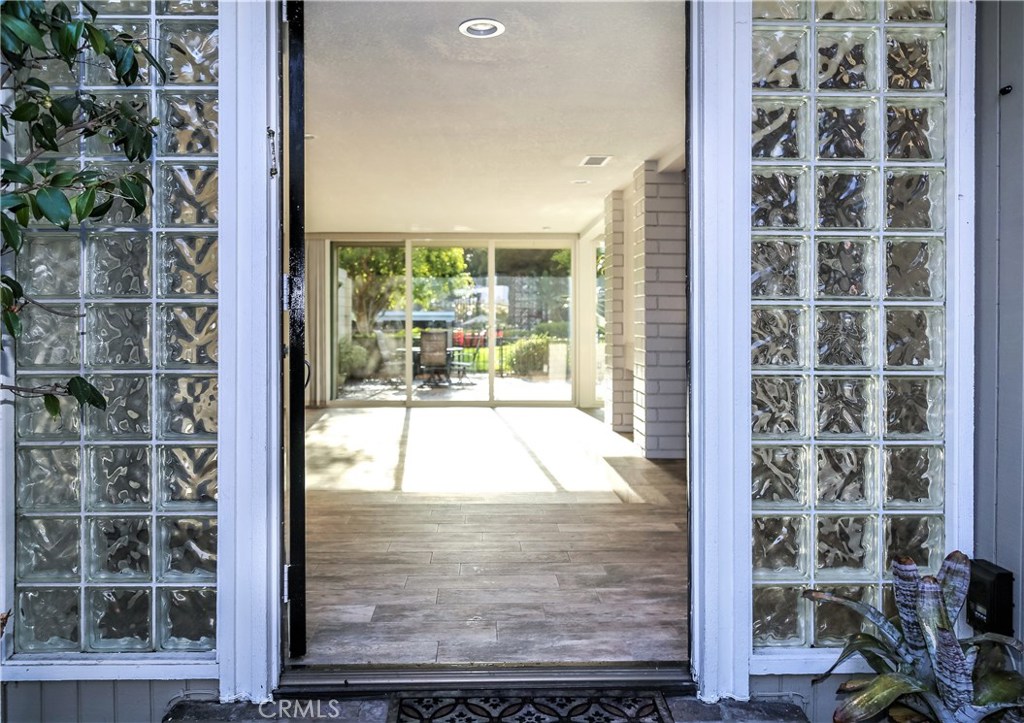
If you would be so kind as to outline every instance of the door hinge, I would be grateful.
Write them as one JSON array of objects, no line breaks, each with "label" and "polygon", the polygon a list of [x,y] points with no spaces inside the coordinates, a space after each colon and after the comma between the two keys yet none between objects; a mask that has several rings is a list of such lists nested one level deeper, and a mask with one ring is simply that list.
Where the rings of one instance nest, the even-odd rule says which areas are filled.
[{"label": "door hinge", "polygon": [[267,135],[269,146],[270,161],[269,176],[274,179],[278,174],[279,170],[277,156],[277,149],[276,132],[271,128],[267,126]]},{"label": "door hinge", "polygon": [[289,274],[284,274],[282,277],[282,306],[285,311],[289,311],[291,308],[291,278]]},{"label": "door hinge", "polygon": [[289,579],[289,569],[292,565],[287,564],[283,566],[283,602],[287,604],[290,599],[289,592],[290,594]]}]

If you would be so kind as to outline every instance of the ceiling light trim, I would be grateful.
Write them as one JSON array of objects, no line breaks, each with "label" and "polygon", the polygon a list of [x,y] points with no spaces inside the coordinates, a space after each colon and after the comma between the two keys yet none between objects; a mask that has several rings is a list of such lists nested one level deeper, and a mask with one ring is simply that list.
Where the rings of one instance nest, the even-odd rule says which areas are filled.
[{"label": "ceiling light trim", "polygon": [[473,18],[462,22],[459,26],[459,32],[467,37],[475,39],[490,39],[501,35],[505,32],[505,28],[504,24],[491,18]]}]

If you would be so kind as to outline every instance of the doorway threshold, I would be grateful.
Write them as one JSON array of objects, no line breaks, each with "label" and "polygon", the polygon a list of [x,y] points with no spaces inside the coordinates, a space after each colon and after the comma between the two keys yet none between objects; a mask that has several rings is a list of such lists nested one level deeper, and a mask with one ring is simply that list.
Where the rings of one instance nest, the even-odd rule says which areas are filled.
[{"label": "doorway threshold", "polygon": [[371,693],[435,690],[452,690],[537,689],[643,689],[683,695],[694,694],[696,689],[687,661],[668,661],[645,663],[618,663],[579,665],[541,664],[491,664],[443,666],[435,665],[410,666],[390,665],[336,666],[290,666],[283,671],[278,687],[274,692],[275,698],[289,698],[349,695],[363,695]]}]

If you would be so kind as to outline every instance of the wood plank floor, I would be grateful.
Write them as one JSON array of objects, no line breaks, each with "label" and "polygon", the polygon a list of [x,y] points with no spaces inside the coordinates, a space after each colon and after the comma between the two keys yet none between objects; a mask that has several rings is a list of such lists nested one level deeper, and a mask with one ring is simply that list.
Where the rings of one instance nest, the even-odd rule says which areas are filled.
[{"label": "wood plank floor", "polygon": [[686,492],[682,462],[657,463],[640,458],[631,444],[588,415],[571,409],[384,409],[328,410],[307,431],[308,653],[302,663],[347,665],[370,664],[579,663],[682,661],[688,657]]}]

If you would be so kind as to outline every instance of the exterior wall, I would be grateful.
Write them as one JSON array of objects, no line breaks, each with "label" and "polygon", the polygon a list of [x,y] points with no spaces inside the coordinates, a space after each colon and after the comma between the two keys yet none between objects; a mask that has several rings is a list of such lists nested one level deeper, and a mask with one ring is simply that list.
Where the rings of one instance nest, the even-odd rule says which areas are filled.
[{"label": "exterior wall", "polygon": [[183,698],[202,699],[216,699],[218,684],[217,680],[187,680],[183,681],[64,681],[8,683],[4,685],[4,699],[0,714],[0,719],[12,723],[27,723],[57,721],[61,723],[125,721],[159,721],[172,704]]},{"label": "exterior wall", "polygon": [[[978,6],[977,125],[977,297],[975,475],[975,555],[1012,570],[1016,579],[1015,627],[1018,638],[1024,630],[1024,381],[1024,212],[1021,168],[1024,164],[1024,45],[1024,3],[979,2]],[[1013,85],[1012,93],[1001,97],[998,90],[1007,85]]]},{"label": "exterior wall", "polygon": [[625,233],[624,196],[623,191],[615,191],[605,198],[605,235],[606,253],[609,259],[606,289],[606,308],[608,312],[606,323],[606,347],[607,365],[611,372],[611,399],[606,402],[610,405],[611,413],[608,418],[615,432],[631,433],[633,428],[632,415],[633,371],[628,359],[629,353],[626,340],[627,322],[627,307],[631,307],[631,302],[626,295],[626,282],[627,278],[626,259],[627,242]]},{"label": "exterior wall", "polygon": [[819,683],[812,683],[813,675],[781,675],[779,676],[752,676],[750,680],[750,693],[752,699],[774,701],[780,700],[792,702],[802,707],[809,721],[814,722],[832,720],[834,710],[842,699],[836,692],[839,685],[853,676],[847,675],[834,675]]}]

